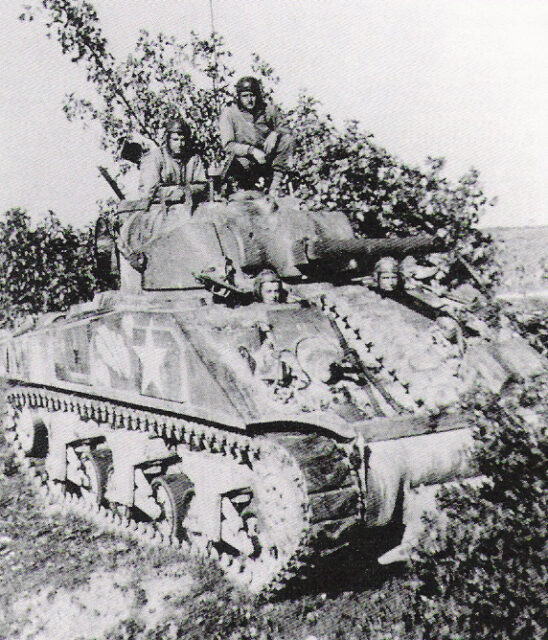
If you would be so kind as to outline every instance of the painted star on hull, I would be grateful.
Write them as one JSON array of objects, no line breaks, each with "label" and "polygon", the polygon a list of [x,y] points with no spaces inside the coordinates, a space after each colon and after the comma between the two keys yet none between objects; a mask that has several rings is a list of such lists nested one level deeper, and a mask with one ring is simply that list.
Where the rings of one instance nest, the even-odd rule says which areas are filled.
[{"label": "painted star on hull", "polygon": [[142,372],[141,389],[141,393],[146,394],[151,384],[158,390],[160,397],[164,392],[161,377],[166,355],[170,351],[166,348],[157,346],[154,342],[152,327],[147,327],[145,331],[145,341],[143,345],[133,346],[134,351],[136,352],[141,363]]}]

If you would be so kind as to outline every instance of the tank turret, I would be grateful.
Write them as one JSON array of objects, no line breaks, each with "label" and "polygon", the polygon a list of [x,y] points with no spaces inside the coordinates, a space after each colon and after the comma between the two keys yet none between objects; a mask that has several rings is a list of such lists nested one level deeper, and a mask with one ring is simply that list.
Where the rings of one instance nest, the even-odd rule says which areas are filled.
[{"label": "tank turret", "polygon": [[[399,256],[416,255],[433,251],[435,247],[435,237],[425,234],[400,238],[356,238],[346,215],[340,212],[315,212],[303,210],[293,198],[282,199],[274,204],[259,194],[246,192],[246,197],[232,200],[228,204],[208,203],[202,205],[185,221],[154,239],[142,250],[146,255],[146,265],[143,271],[143,288],[148,289],[182,289],[196,287],[195,274],[214,270],[222,274],[228,261],[237,274],[255,275],[264,269],[273,269],[281,278],[304,279],[312,277],[334,279],[339,272],[351,271],[355,275],[366,274],[378,258],[389,255]],[[124,213],[135,211],[135,203],[125,202],[120,206]]]}]

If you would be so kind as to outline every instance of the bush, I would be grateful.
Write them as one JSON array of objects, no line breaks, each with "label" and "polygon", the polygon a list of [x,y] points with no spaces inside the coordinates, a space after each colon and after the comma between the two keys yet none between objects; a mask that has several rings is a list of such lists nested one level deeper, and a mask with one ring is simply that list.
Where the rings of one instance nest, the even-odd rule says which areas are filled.
[{"label": "bush", "polygon": [[23,315],[66,309],[72,304],[89,299],[93,296],[95,283],[93,251],[90,232],[74,230],[70,225],[64,226],[52,212],[34,227],[27,213],[23,209],[15,208],[6,212],[0,222],[0,327],[11,326],[16,318]]},{"label": "bush", "polygon": [[508,312],[509,317],[513,320],[514,324],[523,337],[529,341],[531,345],[541,353],[548,357],[548,319],[546,309],[530,310],[525,309],[521,310],[512,310]]},{"label": "bush", "polygon": [[441,509],[450,517],[446,529],[434,525],[422,542],[418,561],[414,566],[414,608],[407,613],[407,623],[414,628],[415,638],[419,628],[424,639],[479,640],[535,639],[544,637],[548,623],[546,612],[546,588],[548,573],[546,565],[548,494],[546,485],[548,452],[547,432],[548,418],[547,398],[548,386],[547,381],[540,381],[527,389],[511,394],[507,400],[476,398],[474,405],[478,421],[476,433],[478,469],[488,480],[479,488],[467,487],[442,491],[439,497]]},{"label": "bush", "polygon": [[456,284],[470,278],[470,273],[462,261],[479,270],[485,283],[494,284],[498,272],[494,262],[494,252],[490,237],[476,228],[482,210],[488,202],[479,184],[479,173],[472,169],[454,185],[441,175],[444,163],[442,159],[428,158],[426,168],[410,167],[390,154],[376,143],[372,134],[362,131],[356,121],[347,122],[342,130],[337,129],[330,117],[320,115],[317,101],[302,95],[297,107],[289,113],[289,120],[296,139],[295,170],[299,187],[297,193],[312,209],[345,210],[357,234],[365,236],[412,235],[422,231],[441,234],[449,273],[447,283]]}]

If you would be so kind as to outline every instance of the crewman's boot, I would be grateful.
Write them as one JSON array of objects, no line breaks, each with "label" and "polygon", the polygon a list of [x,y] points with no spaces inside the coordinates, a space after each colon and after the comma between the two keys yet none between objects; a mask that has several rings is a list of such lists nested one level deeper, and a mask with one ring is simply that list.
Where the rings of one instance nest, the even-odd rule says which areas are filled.
[{"label": "crewman's boot", "polygon": [[280,171],[274,171],[273,177],[270,186],[268,195],[272,198],[277,198],[279,195],[279,191],[283,175]]}]

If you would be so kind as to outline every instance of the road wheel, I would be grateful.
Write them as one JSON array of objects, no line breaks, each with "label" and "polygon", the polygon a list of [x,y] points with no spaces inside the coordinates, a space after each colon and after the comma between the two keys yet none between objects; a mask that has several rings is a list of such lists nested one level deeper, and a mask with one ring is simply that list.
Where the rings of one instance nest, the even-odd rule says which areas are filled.
[{"label": "road wheel", "polygon": [[156,522],[158,528],[164,536],[182,539],[184,530],[183,523],[193,496],[194,496],[194,486],[190,479],[182,473],[156,477],[153,481],[152,486],[153,494],[157,503],[161,510],[161,514]]},{"label": "road wheel", "polygon": [[48,451],[48,429],[38,413],[32,411],[27,407],[23,407],[16,424],[16,430],[19,443],[22,449],[27,457],[46,458]]},{"label": "road wheel", "polygon": [[80,485],[81,496],[90,504],[100,505],[103,501],[105,493],[108,478],[112,468],[112,454],[111,450],[105,448],[92,450],[83,454],[81,458],[82,468],[82,482]]}]

